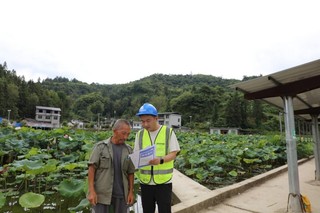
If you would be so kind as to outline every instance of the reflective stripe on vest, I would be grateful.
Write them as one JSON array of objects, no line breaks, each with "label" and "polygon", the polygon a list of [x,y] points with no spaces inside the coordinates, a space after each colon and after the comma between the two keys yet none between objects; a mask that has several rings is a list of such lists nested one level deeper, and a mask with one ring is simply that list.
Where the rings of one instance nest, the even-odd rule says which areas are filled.
[{"label": "reflective stripe on vest", "polygon": [[[171,180],[174,166],[174,160],[157,165],[152,166],[148,166],[142,167],[139,171],[138,177],[141,182],[146,184],[150,183],[152,177],[155,184],[162,184],[167,182]],[[169,146],[169,141],[172,130],[173,129],[165,126],[161,126],[161,128],[158,133],[155,139],[154,143],[156,146],[156,157],[162,157],[168,154]],[[139,148],[142,149],[152,145],[151,139],[148,130],[141,130],[138,134],[139,138]]]},{"label": "reflective stripe on vest", "polygon": [[[159,174],[164,174],[173,173],[173,169],[169,169],[167,170],[163,170],[153,171],[153,173],[154,175]],[[151,176],[151,170],[141,170],[140,173],[143,174],[150,174]]]}]

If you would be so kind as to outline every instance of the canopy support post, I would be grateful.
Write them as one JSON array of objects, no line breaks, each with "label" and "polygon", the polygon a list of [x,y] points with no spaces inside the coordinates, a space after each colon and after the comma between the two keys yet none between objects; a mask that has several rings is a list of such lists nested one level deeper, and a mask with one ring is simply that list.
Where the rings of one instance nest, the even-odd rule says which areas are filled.
[{"label": "canopy support post", "polygon": [[298,168],[297,154],[296,143],[296,138],[294,118],[293,105],[292,97],[290,96],[283,97],[284,103],[284,111],[285,117],[284,119],[285,123],[286,141],[287,159],[288,169],[289,191],[287,208],[288,212],[293,213],[301,213],[304,211],[301,208],[300,192]]},{"label": "canopy support post", "polygon": [[320,145],[319,132],[318,119],[318,115],[312,115],[312,132],[314,145],[314,149],[315,165],[315,179],[316,181],[320,181]]}]

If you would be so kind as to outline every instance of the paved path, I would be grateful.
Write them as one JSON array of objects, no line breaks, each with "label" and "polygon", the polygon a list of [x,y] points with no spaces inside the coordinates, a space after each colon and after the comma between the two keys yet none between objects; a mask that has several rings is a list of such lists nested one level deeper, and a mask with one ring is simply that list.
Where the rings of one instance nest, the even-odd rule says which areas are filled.
[{"label": "paved path", "polygon": [[[237,195],[225,200],[220,204],[208,208],[198,212],[201,213],[263,213],[275,213],[286,212],[287,208],[288,195],[289,191],[288,177],[288,173],[285,172],[255,187],[249,189],[241,194]],[[308,161],[299,165],[298,169],[299,171],[299,176],[300,190],[301,194],[305,194],[310,200],[313,213],[320,213],[320,184],[314,180],[314,173],[315,169],[314,158]]]},{"label": "paved path", "polygon": [[[287,204],[289,189],[287,167],[283,166],[268,172],[249,179],[237,184],[208,192],[207,190],[202,191],[201,187],[197,189],[191,188],[194,192],[190,198],[184,197],[181,203],[179,203],[173,206],[173,212],[178,213],[284,213],[287,209]],[[314,158],[305,160],[300,161],[298,169],[299,175],[300,192],[308,197],[311,203],[312,213],[320,213],[320,181],[314,181],[315,175],[315,165]],[[186,183],[179,179],[173,182],[173,186]],[[188,191],[188,185],[185,185],[184,192]],[[198,196],[196,196],[197,190],[199,191]]]}]

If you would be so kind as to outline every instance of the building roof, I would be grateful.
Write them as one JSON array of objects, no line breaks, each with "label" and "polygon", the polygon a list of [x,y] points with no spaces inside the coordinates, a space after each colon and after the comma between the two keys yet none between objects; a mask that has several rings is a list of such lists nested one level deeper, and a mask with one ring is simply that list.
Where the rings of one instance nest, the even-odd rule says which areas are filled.
[{"label": "building roof", "polygon": [[36,109],[44,109],[48,110],[46,109],[56,111],[61,111],[61,109],[60,108],[50,107],[40,106],[36,106]]},{"label": "building roof", "polygon": [[311,114],[319,115],[320,111],[320,60],[317,60],[307,63],[291,68],[268,75],[243,82],[239,82],[230,86],[244,93],[244,97],[249,100],[260,99],[265,101],[270,104],[279,108],[279,109],[283,109],[284,105],[283,101],[281,97],[289,96],[293,97],[293,104],[294,114],[307,120],[311,120]]},{"label": "building roof", "polygon": [[180,115],[180,113],[176,112],[162,112],[160,113],[159,111],[158,115],[165,115],[170,114],[168,115],[175,114]]}]

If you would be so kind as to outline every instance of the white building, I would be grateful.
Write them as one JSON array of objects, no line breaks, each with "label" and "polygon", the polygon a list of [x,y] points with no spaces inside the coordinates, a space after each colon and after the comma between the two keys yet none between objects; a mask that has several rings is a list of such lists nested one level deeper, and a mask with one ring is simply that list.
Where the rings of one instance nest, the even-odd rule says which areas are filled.
[{"label": "white building", "polygon": [[133,121],[132,125],[132,129],[135,130],[140,130],[142,128],[141,123],[140,121]]},{"label": "white building", "polygon": [[48,128],[59,128],[60,126],[60,116],[61,109],[59,108],[50,107],[40,106],[36,106],[36,115],[35,119],[36,121],[41,123],[42,125],[40,126],[44,126]]},{"label": "white building", "polygon": [[[170,112],[166,112],[164,113],[158,113],[158,121],[160,125],[165,125],[169,127],[176,128],[181,128],[181,115],[178,113]],[[139,130],[142,128],[141,123],[140,121],[133,121],[132,125],[132,129],[135,130]]]},{"label": "white building", "polygon": [[169,127],[176,128],[180,128],[181,126],[181,115],[179,113],[171,112],[166,112],[162,113],[158,113],[158,118],[159,124],[168,126]]}]

